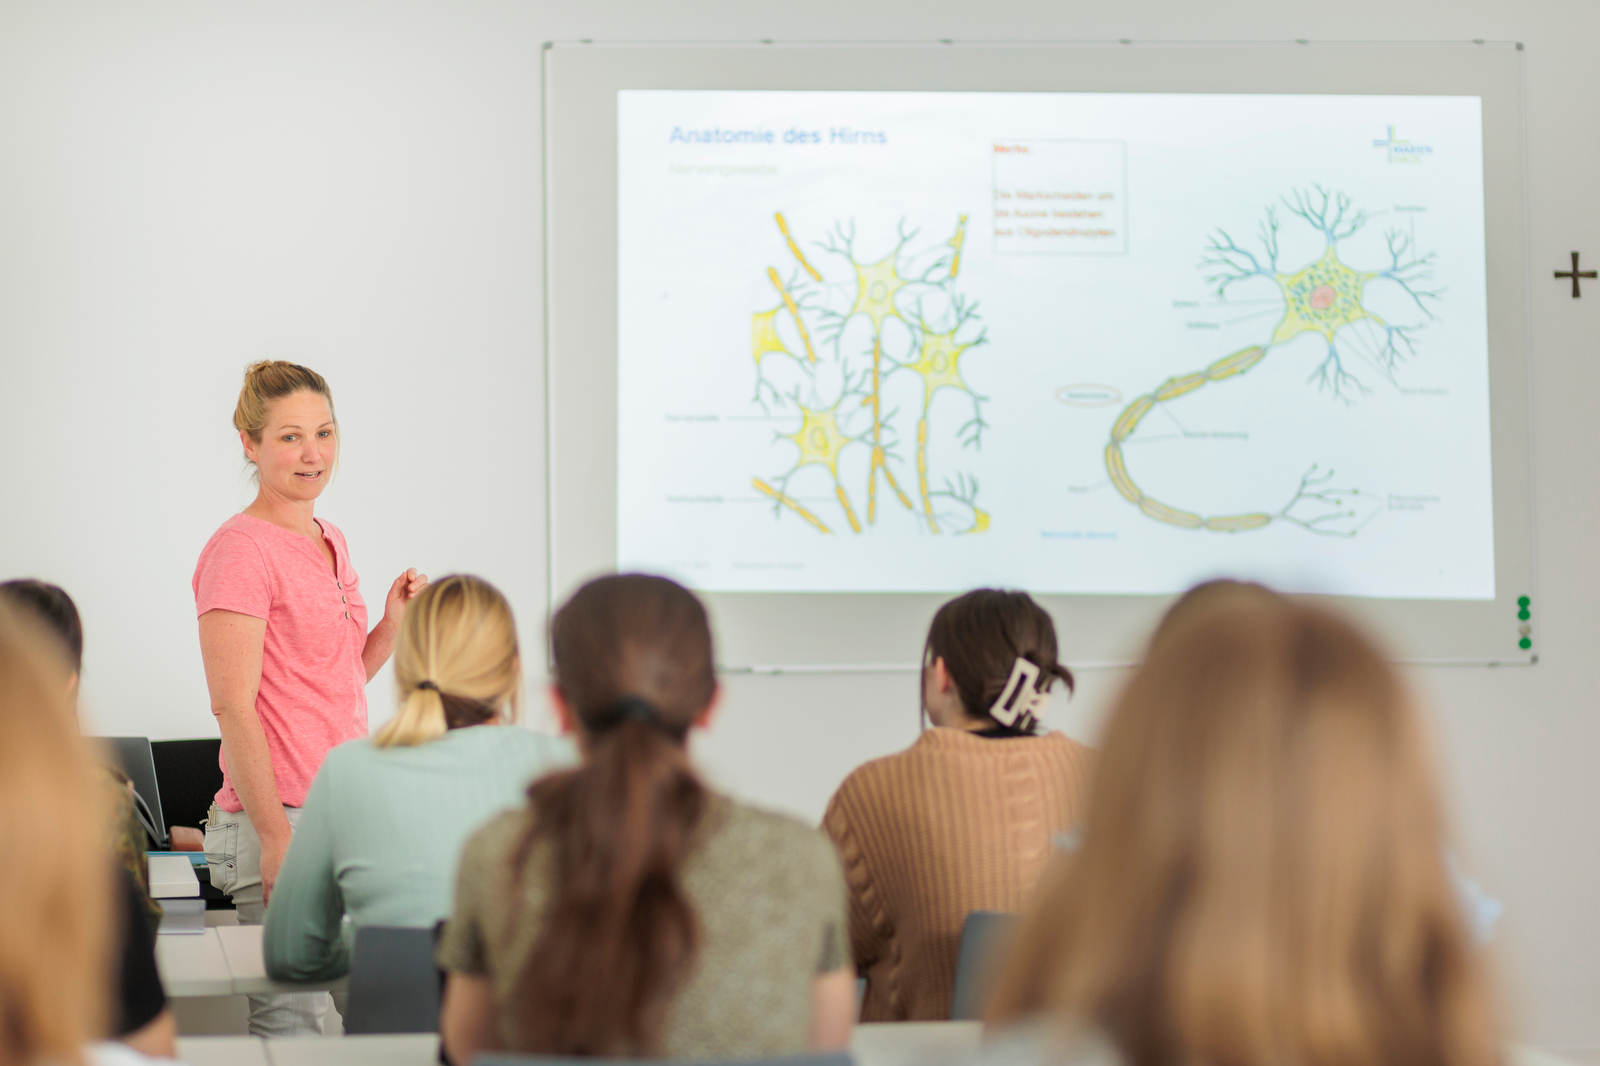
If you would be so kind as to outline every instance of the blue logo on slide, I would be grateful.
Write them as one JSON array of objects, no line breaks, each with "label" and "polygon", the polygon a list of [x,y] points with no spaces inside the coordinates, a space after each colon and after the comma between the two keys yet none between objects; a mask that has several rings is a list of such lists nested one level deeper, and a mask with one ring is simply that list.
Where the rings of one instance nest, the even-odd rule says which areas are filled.
[{"label": "blue logo on slide", "polygon": [[1432,146],[1416,144],[1410,141],[1397,138],[1394,125],[1388,125],[1386,138],[1374,139],[1373,146],[1386,149],[1389,163],[1418,164],[1425,157],[1432,154]]}]

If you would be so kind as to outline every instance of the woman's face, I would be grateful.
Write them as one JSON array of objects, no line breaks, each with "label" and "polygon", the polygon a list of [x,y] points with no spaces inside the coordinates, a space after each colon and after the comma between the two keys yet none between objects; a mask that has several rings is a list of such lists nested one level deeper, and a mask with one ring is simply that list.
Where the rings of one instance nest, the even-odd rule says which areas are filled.
[{"label": "woman's face", "polygon": [[255,463],[263,490],[287,499],[305,501],[317,499],[327,482],[337,451],[336,428],[326,399],[317,392],[301,390],[273,402],[268,410],[268,420],[259,443],[250,440],[247,434],[240,434],[247,457]]}]

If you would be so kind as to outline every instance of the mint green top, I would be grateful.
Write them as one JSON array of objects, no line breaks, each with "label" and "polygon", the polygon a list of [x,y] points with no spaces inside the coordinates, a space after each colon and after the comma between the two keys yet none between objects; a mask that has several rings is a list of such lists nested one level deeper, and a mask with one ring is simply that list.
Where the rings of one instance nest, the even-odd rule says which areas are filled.
[{"label": "mint green top", "polygon": [[[571,744],[516,726],[463,727],[419,746],[378,748],[363,739],[332,748],[313,781],[269,903],[264,928],[264,961],[269,976],[282,980],[323,980],[349,973],[349,936],[363,925],[427,927],[448,916],[457,863],[464,842],[476,828],[498,812],[524,804],[527,784],[550,770],[577,761]],[[349,935],[341,931],[345,914],[351,918]]]}]

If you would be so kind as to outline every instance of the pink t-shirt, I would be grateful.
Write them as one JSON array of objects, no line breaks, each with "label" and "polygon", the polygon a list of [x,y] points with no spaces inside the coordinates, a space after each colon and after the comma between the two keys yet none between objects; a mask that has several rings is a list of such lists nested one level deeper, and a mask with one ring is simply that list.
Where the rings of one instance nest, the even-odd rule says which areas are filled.
[{"label": "pink t-shirt", "polygon": [[[336,556],[336,570],[330,567],[320,547],[307,538],[241,512],[224,523],[203,548],[193,579],[197,616],[220,609],[266,620],[261,677],[256,706],[266,739],[282,804],[300,807],[327,752],[340,743],[367,736],[366,673],[362,658],[367,632],[367,612],[342,533],[328,521],[316,520]],[[214,800],[221,809],[233,813],[243,809],[223,759],[224,783]]]}]

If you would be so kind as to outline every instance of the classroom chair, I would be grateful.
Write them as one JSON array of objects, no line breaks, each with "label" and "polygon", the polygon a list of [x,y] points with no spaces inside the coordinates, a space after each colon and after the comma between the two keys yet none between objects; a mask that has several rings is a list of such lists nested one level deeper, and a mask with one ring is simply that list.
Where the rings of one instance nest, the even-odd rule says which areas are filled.
[{"label": "classroom chair", "polygon": [[441,996],[441,976],[434,963],[434,929],[426,928],[366,926],[357,930],[352,953],[352,967],[348,983],[348,1007],[343,1019],[345,1033],[357,1034],[437,1033]]},{"label": "classroom chair", "polygon": [[214,796],[222,788],[223,776],[219,760],[220,738],[151,741],[150,746],[160,801],[168,829],[173,825],[202,828]]},{"label": "classroom chair", "polygon": [[1020,918],[1016,915],[996,912],[976,911],[968,914],[964,922],[960,941],[950,1020],[964,1021],[981,1020],[992,985],[994,966]]}]

